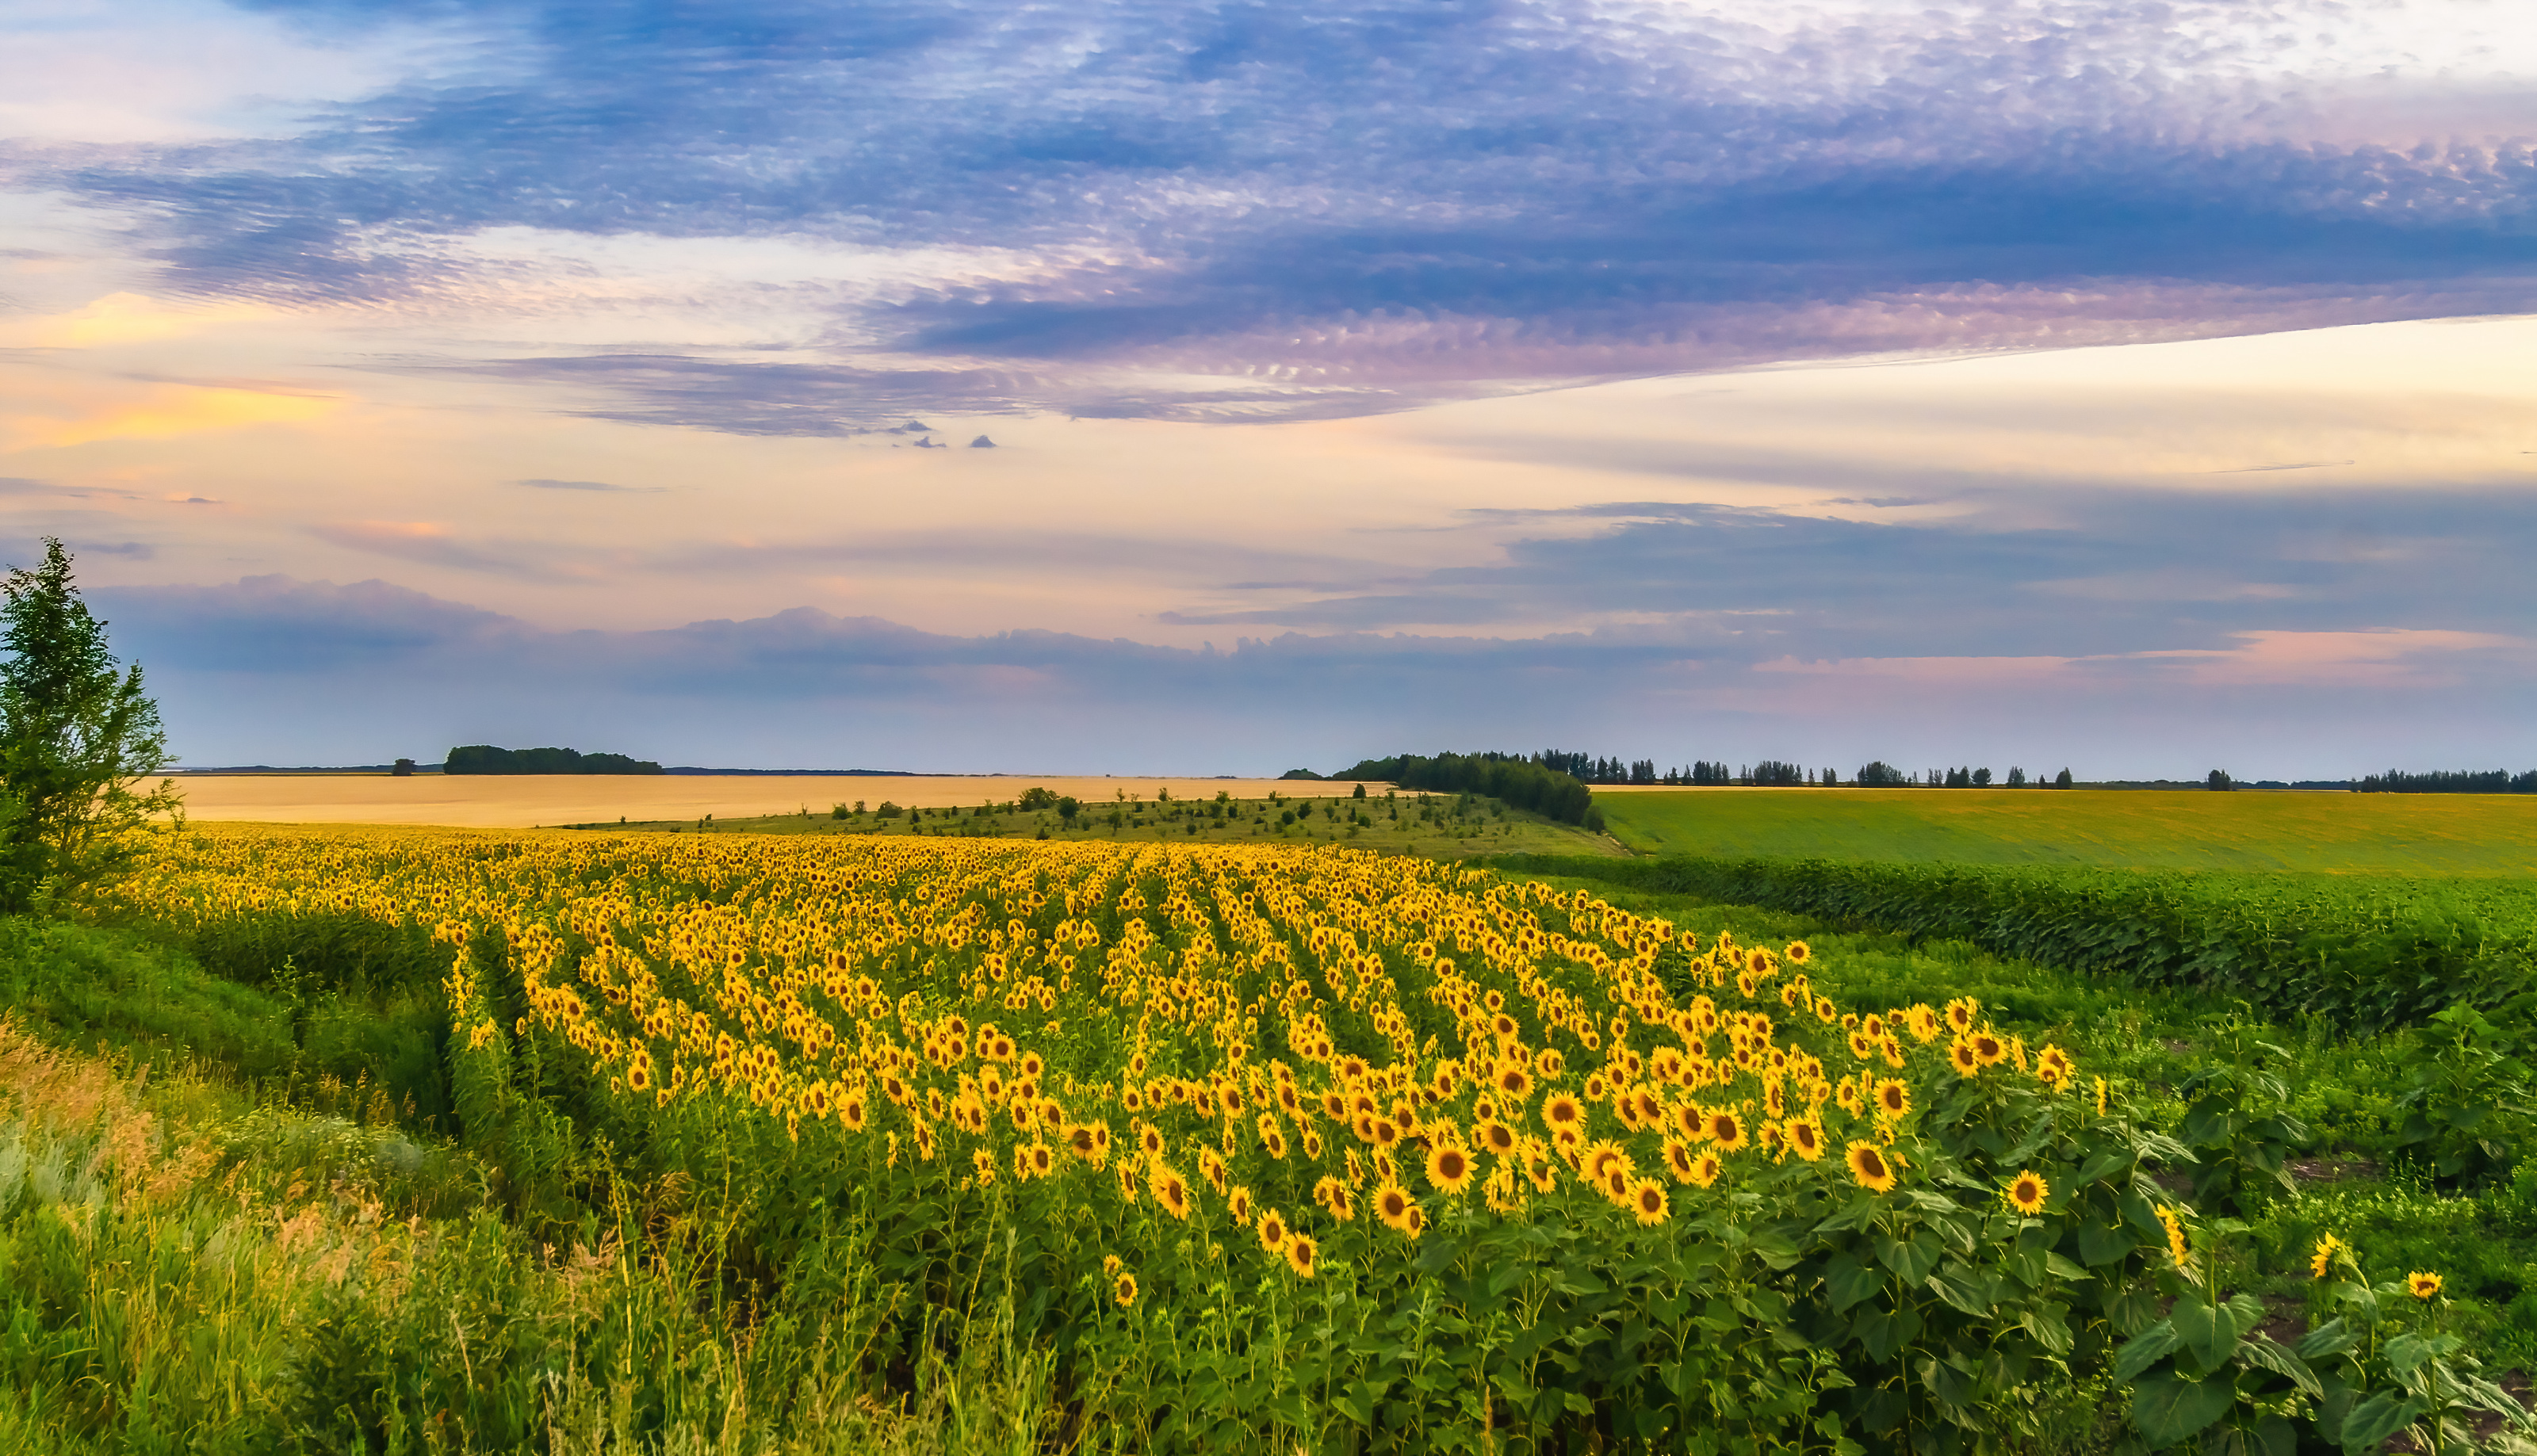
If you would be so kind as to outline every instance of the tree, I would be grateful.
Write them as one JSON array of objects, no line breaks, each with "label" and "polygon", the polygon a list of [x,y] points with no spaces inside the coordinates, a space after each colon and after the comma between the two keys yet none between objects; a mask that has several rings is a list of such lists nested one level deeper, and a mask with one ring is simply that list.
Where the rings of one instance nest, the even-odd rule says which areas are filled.
[{"label": "tree", "polygon": [[2223,770],[2215,768],[2211,770],[2206,781],[2207,789],[2214,791],[2230,791],[2236,789],[2236,782]]},{"label": "tree", "polygon": [[2074,781],[2071,770],[2066,767],[2057,774],[2054,783],[2054,788],[2067,789],[2073,787]]},{"label": "tree", "polygon": [[0,665],[0,910],[19,912],[118,870],[136,854],[139,836],[155,817],[179,813],[180,801],[169,779],[145,793],[135,787],[169,764],[160,713],[144,691],[140,665],[120,670],[105,642],[104,624],[90,613],[72,579],[70,555],[57,538],[46,538],[44,563],[35,569],[14,568],[0,585],[0,648],[8,657]]},{"label": "tree", "polygon": [[2026,787],[2028,782],[2026,774],[2022,767],[2012,766],[2007,775],[2006,786],[2012,788],[2019,788]]}]

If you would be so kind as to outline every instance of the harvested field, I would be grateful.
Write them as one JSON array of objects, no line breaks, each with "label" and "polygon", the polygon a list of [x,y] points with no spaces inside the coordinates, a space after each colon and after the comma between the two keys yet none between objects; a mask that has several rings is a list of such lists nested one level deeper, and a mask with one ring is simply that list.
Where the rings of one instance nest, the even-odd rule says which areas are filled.
[{"label": "harvested field", "polygon": [[[942,808],[1014,799],[1033,786],[1092,803],[1111,803],[1120,792],[1149,801],[1164,788],[1176,798],[1210,798],[1225,790],[1242,798],[1261,798],[1272,790],[1293,798],[1351,795],[1355,782],[1018,775],[892,777],[794,776],[393,776],[373,774],[209,775],[179,779],[189,818],[206,821],[430,825],[496,829],[593,823],[623,818],[636,821],[718,819],[827,810],[837,802],[888,800],[907,807]],[[1390,786],[1369,784],[1370,794]]]}]

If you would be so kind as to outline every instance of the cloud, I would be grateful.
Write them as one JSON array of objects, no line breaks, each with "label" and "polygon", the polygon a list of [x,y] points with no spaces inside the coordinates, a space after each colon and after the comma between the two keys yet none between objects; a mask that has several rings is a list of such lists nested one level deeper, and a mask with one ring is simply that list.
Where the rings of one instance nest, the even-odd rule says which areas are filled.
[{"label": "cloud", "polygon": [[659,493],[667,488],[656,486],[633,486],[601,481],[543,478],[523,478],[510,482],[523,487],[554,491],[610,493]]},{"label": "cloud", "polygon": [[347,586],[259,576],[223,586],[98,589],[117,652],[147,665],[181,753],[194,762],[359,762],[435,754],[453,742],[560,742],[724,766],[879,766],[949,771],[1272,772],[1303,762],[1327,769],[1402,748],[1573,746],[1661,758],[1792,756],[1808,762],[2074,762],[2084,774],[2200,773],[2218,755],[2253,776],[2338,776],[2389,762],[2488,762],[2522,753],[2537,650],[2524,631],[2229,629],[2197,647],[2100,654],[1745,653],[1649,632],[1499,637],[1291,633],[1195,650],[1030,630],[960,636],[808,608],[647,631],[554,631],[375,581]]},{"label": "cloud", "polygon": [[553,554],[514,543],[472,544],[452,535],[447,526],[429,522],[362,521],[322,524],[310,528],[310,535],[330,544],[424,565],[530,580],[563,580],[567,574],[558,569]]},{"label": "cloud", "polygon": [[[499,311],[515,285],[606,273],[605,239],[795,236],[903,259],[889,275],[727,280],[812,329],[756,348],[523,348],[438,362],[579,395],[568,412],[752,434],[840,434],[932,409],[1231,420],[1350,414],[1555,382],[1903,350],[2049,348],[2537,308],[2537,158],[2509,135],[2509,92],[2448,65],[2510,53],[2492,14],[2438,6],[2393,32],[2375,8],[2223,3],[1633,10],[1541,0],[1190,6],[1120,0],[1049,8],[749,0],[626,15],[557,2],[433,8],[435,24],[476,30],[479,59],[315,107],[287,135],[104,149],[19,144],[0,167],[123,217],[177,291],[229,305]],[[2388,73],[2498,118],[2494,129],[2358,138],[2328,125],[2353,78],[2381,70],[2398,32],[2416,57]],[[518,227],[592,246],[542,265],[485,257],[471,240]],[[363,32],[371,7],[274,6],[311,33]]]}]

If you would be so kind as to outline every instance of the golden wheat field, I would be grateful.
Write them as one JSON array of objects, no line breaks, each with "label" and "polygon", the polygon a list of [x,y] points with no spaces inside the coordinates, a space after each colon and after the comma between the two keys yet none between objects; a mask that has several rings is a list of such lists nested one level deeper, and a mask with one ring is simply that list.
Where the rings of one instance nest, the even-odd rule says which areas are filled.
[{"label": "golden wheat field", "polygon": [[188,775],[179,780],[188,817],[209,822],[426,825],[494,828],[633,821],[722,819],[826,811],[836,802],[890,800],[904,807],[965,807],[1011,800],[1035,786],[1096,805],[1111,803],[1121,792],[1148,801],[1164,791],[1178,798],[1211,798],[1220,791],[1255,799],[1272,791],[1288,796],[1325,797],[1353,794],[1355,782],[1058,776],[473,776],[355,774]]}]

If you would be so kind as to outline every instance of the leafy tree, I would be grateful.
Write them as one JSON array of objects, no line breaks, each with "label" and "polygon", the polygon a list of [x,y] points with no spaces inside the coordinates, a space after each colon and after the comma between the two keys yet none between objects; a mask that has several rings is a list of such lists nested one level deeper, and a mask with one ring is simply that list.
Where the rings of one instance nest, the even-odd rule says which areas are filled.
[{"label": "leafy tree", "polygon": [[2206,781],[2207,789],[2214,791],[2230,791],[2236,789],[2237,785],[2230,775],[2223,770],[2215,768],[2211,770]]},{"label": "leafy tree", "polygon": [[2073,788],[2074,780],[2071,770],[2066,767],[2056,775],[2053,787],[2063,789]]},{"label": "leafy tree", "polygon": [[35,569],[14,568],[0,585],[0,648],[8,657],[0,665],[0,911],[25,912],[43,900],[113,873],[129,861],[152,819],[181,812],[173,782],[163,778],[154,791],[140,791],[136,786],[170,763],[159,712],[144,690],[140,665],[120,670],[106,644],[103,624],[89,611],[72,579],[70,555],[57,538],[46,538],[44,563]]},{"label": "leafy tree", "polygon": [[2027,775],[2022,767],[2012,766],[2007,775],[2006,786],[2012,788],[2019,788],[2026,787],[2028,783]]}]

